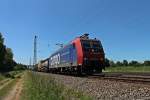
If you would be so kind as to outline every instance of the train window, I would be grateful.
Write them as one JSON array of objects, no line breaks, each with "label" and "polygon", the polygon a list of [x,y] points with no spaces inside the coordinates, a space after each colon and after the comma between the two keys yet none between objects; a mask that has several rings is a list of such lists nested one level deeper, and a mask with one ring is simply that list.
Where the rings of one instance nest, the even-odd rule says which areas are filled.
[{"label": "train window", "polygon": [[93,46],[95,48],[99,47],[101,46],[97,43],[94,43]]},{"label": "train window", "polygon": [[84,48],[90,48],[91,46],[90,47],[90,42],[88,41],[82,41],[82,44]]},{"label": "train window", "polygon": [[84,41],[86,40],[82,41],[82,45],[84,50],[84,52],[91,52],[89,51],[94,50],[95,53],[97,53],[101,51],[102,46],[100,42],[98,41]]},{"label": "train window", "polygon": [[102,46],[100,42],[93,42],[92,47],[95,48],[102,48]]},{"label": "train window", "polygon": [[85,43],[83,44],[85,48],[90,48],[90,44],[89,43]]}]

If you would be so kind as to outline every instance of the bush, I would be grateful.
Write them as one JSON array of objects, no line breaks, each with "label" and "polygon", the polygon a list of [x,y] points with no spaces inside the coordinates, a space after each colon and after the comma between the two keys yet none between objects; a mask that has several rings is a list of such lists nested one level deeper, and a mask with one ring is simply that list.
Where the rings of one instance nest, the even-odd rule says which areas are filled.
[{"label": "bush", "polygon": [[146,60],[148,61],[144,61],[144,66],[150,66],[150,61]]},{"label": "bush", "polygon": [[15,72],[17,70],[25,70],[26,68],[26,66],[21,64],[17,64],[14,68]]},{"label": "bush", "polygon": [[3,75],[7,78],[11,78],[14,79],[15,77],[13,74],[7,73]]}]

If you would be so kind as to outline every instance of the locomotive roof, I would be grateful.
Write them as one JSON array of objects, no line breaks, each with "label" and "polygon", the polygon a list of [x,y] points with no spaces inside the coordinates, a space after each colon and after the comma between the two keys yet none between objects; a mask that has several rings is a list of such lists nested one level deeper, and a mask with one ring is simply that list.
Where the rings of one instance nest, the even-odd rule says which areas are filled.
[{"label": "locomotive roof", "polygon": [[78,39],[83,40],[96,41],[101,41],[95,38],[96,39],[89,39],[89,37],[80,37],[82,36],[78,37],[73,40],[67,44],[65,45],[61,48],[60,48],[53,53],[52,54],[52,55],[65,48],[69,45],[71,45],[74,40]]},{"label": "locomotive roof", "polygon": [[91,39],[89,38],[89,34],[86,33],[81,36],[76,38],[67,44],[65,45],[61,48],[60,48],[50,55],[51,56],[45,59],[40,61],[45,62],[47,60],[53,55],[59,51],[63,49],[69,45],[71,45],[72,42],[77,39],[83,40],[94,41],[101,41],[99,40],[95,38],[96,39]]}]

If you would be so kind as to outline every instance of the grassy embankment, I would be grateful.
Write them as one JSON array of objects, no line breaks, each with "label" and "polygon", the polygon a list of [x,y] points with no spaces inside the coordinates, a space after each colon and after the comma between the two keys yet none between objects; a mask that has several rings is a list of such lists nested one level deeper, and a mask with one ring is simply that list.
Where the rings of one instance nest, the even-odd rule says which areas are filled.
[{"label": "grassy embankment", "polygon": [[8,78],[12,78],[12,79],[18,74],[22,72],[23,71],[9,71],[11,72],[1,73],[0,74],[0,81],[1,81]]},{"label": "grassy embankment", "polygon": [[10,83],[8,83],[5,87],[0,90],[0,100],[2,100],[2,98],[6,96],[13,87],[15,84],[17,79],[13,79]]},{"label": "grassy embankment", "polygon": [[123,66],[119,67],[107,67],[105,71],[103,72],[150,72],[150,66]]},{"label": "grassy embankment", "polygon": [[71,99],[76,100],[76,99],[79,100],[90,100],[92,99],[88,96],[86,96],[81,92],[74,91],[73,89],[69,89],[62,85],[63,84],[56,83],[54,78],[53,78],[49,75],[45,75],[34,72],[27,72],[25,76],[24,91],[23,89],[22,95],[22,99],[25,100],[73,100]]},{"label": "grassy embankment", "polygon": [[1,73],[0,76],[0,81],[4,79],[5,79],[5,75],[4,77]]},{"label": "grassy embankment", "polygon": [[9,94],[8,93],[12,88],[15,84],[17,80],[20,76],[22,74],[19,74],[23,71],[14,71],[10,72],[4,73],[0,75],[0,100],[2,100],[3,97],[7,95],[5,94]]}]

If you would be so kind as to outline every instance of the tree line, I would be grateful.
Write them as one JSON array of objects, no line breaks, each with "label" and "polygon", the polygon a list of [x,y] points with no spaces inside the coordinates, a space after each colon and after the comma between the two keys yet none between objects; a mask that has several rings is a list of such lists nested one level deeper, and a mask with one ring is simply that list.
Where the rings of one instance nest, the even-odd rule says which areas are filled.
[{"label": "tree line", "polygon": [[[20,66],[21,68],[21,66],[23,67],[25,66],[21,64],[17,64],[13,59],[13,55],[14,56],[11,48],[8,48],[4,43],[4,39],[2,35],[2,33],[0,33],[0,72],[5,72],[17,69],[22,69],[18,67]],[[18,68],[15,68],[16,67]]]},{"label": "tree line", "polygon": [[106,58],[105,61],[106,68],[107,67],[112,67],[123,66],[121,67],[130,66],[138,66],[136,67],[141,66],[150,66],[150,60],[147,60],[143,62],[139,62],[134,60],[130,61],[125,60],[121,61],[114,62],[113,60],[110,60]]}]

